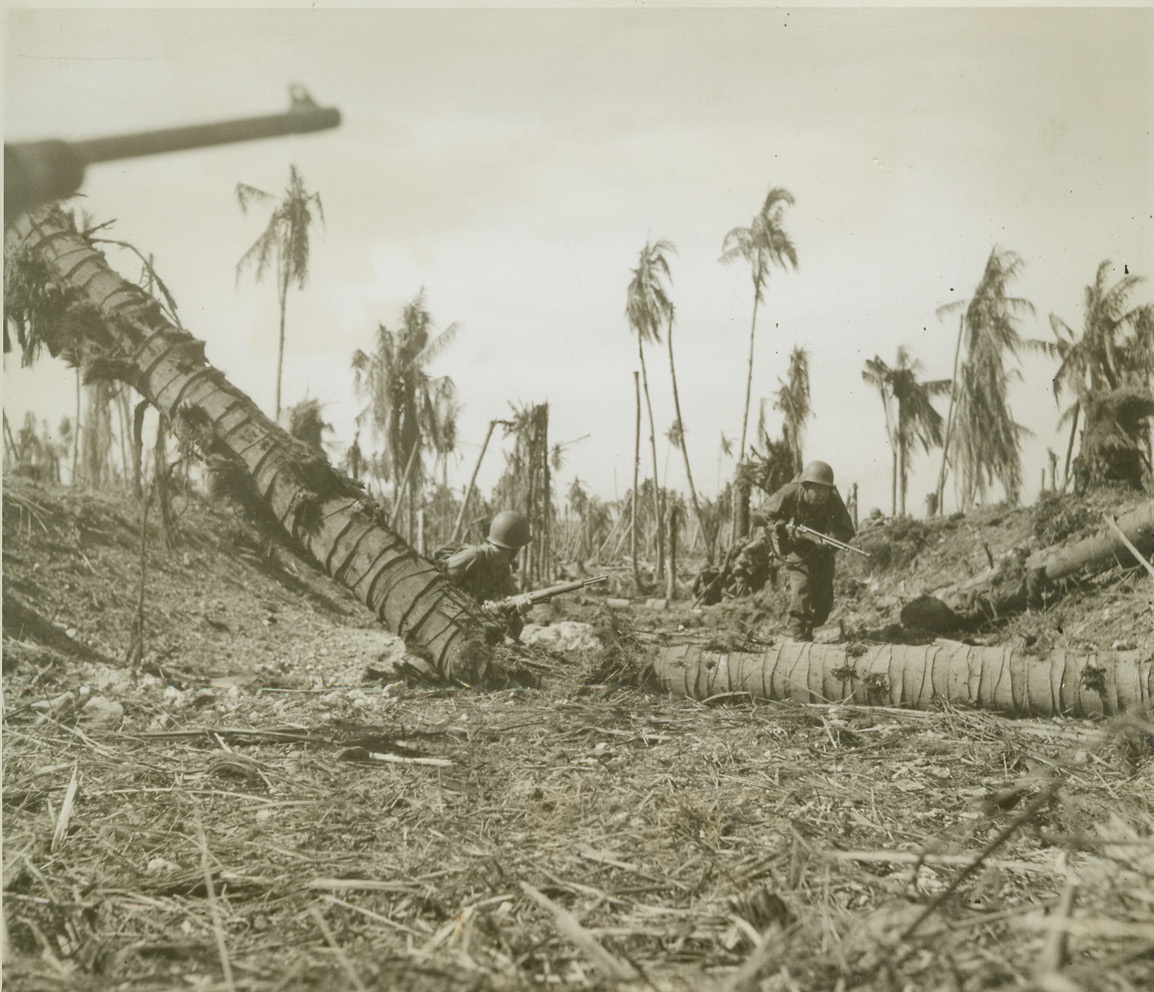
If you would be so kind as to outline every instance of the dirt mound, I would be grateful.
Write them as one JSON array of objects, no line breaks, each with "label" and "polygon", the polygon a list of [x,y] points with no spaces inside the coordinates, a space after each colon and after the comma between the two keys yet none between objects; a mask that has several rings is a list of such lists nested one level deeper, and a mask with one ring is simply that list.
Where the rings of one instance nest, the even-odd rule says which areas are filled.
[{"label": "dirt mound", "polygon": [[[6,658],[9,665],[39,651],[67,655],[71,649],[92,660],[171,677],[271,676],[292,682],[360,682],[367,665],[390,669],[404,652],[400,641],[379,625],[350,593],[298,559],[274,536],[264,535],[233,505],[195,497],[176,501],[173,523],[166,535],[154,510],[142,532],[141,510],[135,504],[103,494],[74,491],[11,479],[4,485],[4,594]],[[71,645],[59,639],[46,643],[45,630],[61,632]]]},{"label": "dirt mound", "polygon": [[[14,987],[45,990],[166,989],[186,985],[263,992],[350,988],[415,990],[963,988],[1023,985],[1042,974],[1054,986],[1111,990],[1150,984],[1154,739],[1149,721],[1006,720],[986,713],[764,703],[735,696],[705,704],[581,675],[584,668],[679,638],[718,645],[778,637],[779,592],[696,611],[683,601],[608,612],[600,599],[575,597],[534,609],[532,630],[563,665],[541,688],[482,693],[400,679],[403,647],[350,596],[224,504],[181,500],[169,548],[151,515],[145,540],[134,503],[11,480],[4,490],[4,909],[9,936],[4,976]],[[1093,524],[1067,507],[1040,521],[1025,509],[863,533],[862,546],[889,549],[889,561],[842,562],[837,613],[819,636],[849,645],[893,627],[903,602],[1014,548]],[[978,637],[1095,642],[1139,637],[1150,620],[1149,579],[1119,571]]]}]

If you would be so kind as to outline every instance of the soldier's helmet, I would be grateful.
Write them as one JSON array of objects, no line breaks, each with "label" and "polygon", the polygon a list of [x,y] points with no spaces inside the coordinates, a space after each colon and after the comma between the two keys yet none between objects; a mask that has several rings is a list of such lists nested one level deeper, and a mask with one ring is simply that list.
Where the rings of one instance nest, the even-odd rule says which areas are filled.
[{"label": "soldier's helmet", "polygon": [[810,483],[822,485],[830,488],[834,487],[834,472],[830,465],[822,461],[815,461],[808,462],[804,467],[799,481],[803,483]]},{"label": "soldier's helmet", "polygon": [[495,515],[491,522],[488,534],[488,541],[500,547],[511,549],[518,549],[528,544],[530,540],[530,527],[527,518],[522,514],[516,511],[502,511]]}]

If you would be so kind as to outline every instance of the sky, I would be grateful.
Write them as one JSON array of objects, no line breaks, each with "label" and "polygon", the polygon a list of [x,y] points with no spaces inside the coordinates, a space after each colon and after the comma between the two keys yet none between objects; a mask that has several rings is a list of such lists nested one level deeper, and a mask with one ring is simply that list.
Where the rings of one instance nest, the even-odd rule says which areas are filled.
[{"label": "sky", "polygon": [[[324,226],[314,231],[309,284],[288,297],[284,403],[320,399],[338,447],[350,442],[358,409],[349,360],[423,288],[437,330],[458,323],[457,338],[429,370],[454,379],[462,405],[454,483],[467,483],[491,420],[533,403],[549,402],[551,442],[565,445],[560,490],[576,479],[602,498],[620,498],[632,484],[637,346],[624,315],[627,284],[647,240],[671,240],[674,347],[688,452],[701,496],[713,498],[734,468],[720,442],[740,435],[753,296],[748,267],[719,263],[725,233],[749,223],[772,186],[793,194],[783,218],[800,264],[771,272],[757,323],[753,400],[772,397],[794,346],[809,351],[814,415],[804,439],[805,456],[830,462],[843,495],[856,482],[861,509],[889,508],[891,459],[879,396],[860,376],[865,360],[909,348],[929,379],[950,377],[957,323],[936,310],[972,294],[992,249],[1017,252],[1025,268],[1010,290],[1036,307],[1018,323],[1023,338],[1049,338],[1051,313],[1080,329],[1084,291],[1105,259],[1113,273],[1154,277],[1154,7],[719,7],[305,8],[49,8],[4,11],[4,141],[81,138],[287,111],[289,84],[302,83],[319,105],[339,108],[343,124],[331,131],[89,166],[78,205],[154,259],[189,331],[207,342],[207,359],[272,414],[278,315],[273,283],[236,278],[236,263],[265,226],[267,211],[241,212],[233,192],[239,181],[279,195],[293,163],[323,202]],[[1010,397],[1014,418],[1032,432],[1023,450],[1026,501],[1036,497],[1048,447],[1064,455],[1049,359],[1028,355]],[[54,424],[71,410],[75,374],[46,356],[32,373],[5,356],[4,403],[11,423],[31,408]],[[664,437],[675,417],[665,347],[646,352],[663,485],[686,491],[682,461]],[[937,477],[939,452],[915,458],[908,508],[919,516]],[[488,493],[503,461],[491,447],[477,481]],[[1154,283],[1142,284],[1133,302],[1154,301]],[[140,266],[115,262],[132,279]]]}]

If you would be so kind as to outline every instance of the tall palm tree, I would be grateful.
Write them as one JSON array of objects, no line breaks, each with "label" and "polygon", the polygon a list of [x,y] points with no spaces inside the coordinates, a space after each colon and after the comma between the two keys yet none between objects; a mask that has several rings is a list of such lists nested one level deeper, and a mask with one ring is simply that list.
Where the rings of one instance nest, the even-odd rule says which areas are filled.
[{"label": "tall palm tree", "polygon": [[791,459],[791,475],[801,470],[803,463],[802,442],[806,426],[812,414],[809,366],[809,356],[805,347],[795,346],[791,353],[785,381],[779,378],[779,387],[775,394],[774,408],[783,414],[783,439],[788,447]]},{"label": "tall palm tree", "polygon": [[5,231],[5,319],[24,327],[20,340],[42,339],[52,355],[131,385],[173,425],[184,443],[207,459],[215,473],[231,473],[312,561],[360,597],[375,615],[446,678],[467,682],[498,682],[523,675],[514,659],[499,655],[492,647],[504,634],[469,597],[450,585],[433,563],[419,557],[387,524],[360,486],[334,470],[324,456],[308,450],[261,412],[249,398],[206,361],[204,344],[173,323],[143,290],[117,275],[69,217],[53,207],[20,216]]},{"label": "tall palm tree", "polygon": [[678,381],[676,373],[673,340],[675,317],[675,307],[671,300],[669,291],[672,280],[667,255],[677,252],[672,242],[660,240],[655,243],[648,243],[642,251],[640,268],[652,274],[654,282],[651,286],[650,304],[653,308],[652,318],[659,323],[663,321],[666,327],[666,341],[675,411],[675,422],[668,436],[671,444],[681,452],[694,513],[705,540],[708,558],[712,558],[712,542],[709,538],[702,515],[685,440],[686,430],[681,411]]},{"label": "tall palm tree", "polygon": [[[1129,461],[1131,482],[1140,482],[1141,460],[1148,460],[1149,426],[1144,416],[1135,416],[1130,426],[1115,414],[1129,408],[1140,409],[1143,391],[1154,401],[1150,378],[1154,373],[1154,304],[1131,306],[1130,295],[1143,278],[1127,273],[1111,286],[1109,282],[1110,261],[1100,262],[1094,282],[1085,288],[1083,326],[1080,336],[1058,315],[1050,314],[1050,325],[1056,341],[1043,343],[1047,351],[1059,359],[1059,368],[1053,379],[1054,399],[1060,402],[1063,392],[1073,393],[1073,401],[1063,413],[1058,425],[1069,424],[1070,432],[1065,461],[1065,475],[1069,479],[1071,458],[1081,415],[1086,421],[1081,450],[1086,466],[1105,472],[1104,461]],[[1134,393],[1135,404],[1102,402],[1106,396],[1127,387]],[[1094,439],[1103,439],[1102,450],[1095,450]],[[1094,409],[1098,422],[1090,423],[1089,410]]]},{"label": "tall palm tree", "polygon": [[661,325],[672,320],[674,309],[666,288],[671,278],[666,254],[675,251],[674,246],[668,241],[647,242],[640,254],[638,266],[631,270],[633,277],[628,286],[625,312],[630,330],[636,335],[644,396],[647,410],[654,483],[653,491],[656,532],[657,561],[655,578],[659,583],[664,573],[664,539],[662,522],[663,518],[655,437],[656,431],[649,390],[644,348],[645,343],[661,344]]},{"label": "tall palm tree", "polygon": [[944,420],[932,404],[932,397],[946,393],[950,387],[950,380],[921,381],[918,377],[922,365],[903,346],[899,346],[894,367],[889,367],[878,355],[867,361],[862,373],[863,379],[879,388],[885,413],[887,434],[893,455],[892,514],[906,515],[909,471],[913,448],[920,445],[924,451],[943,442]]},{"label": "tall palm tree", "polygon": [[367,404],[356,419],[368,426],[373,436],[384,445],[387,456],[384,467],[394,488],[394,511],[398,510],[407,492],[408,520],[411,537],[415,513],[415,494],[420,492],[425,482],[424,453],[428,445],[441,455],[455,439],[456,390],[451,378],[431,376],[426,368],[454,342],[460,327],[455,323],[435,334],[423,289],[403,307],[401,325],[396,332],[379,323],[373,352],[355,351],[352,357],[355,393]]},{"label": "tall palm tree", "polygon": [[[968,508],[979,498],[984,498],[991,484],[1000,482],[1009,501],[1017,502],[1022,482],[1020,443],[1027,430],[1014,421],[1008,402],[1008,385],[1019,373],[1005,367],[1005,355],[1015,357],[1021,347],[1036,347],[1032,342],[1022,339],[1015,325],[1019,314],[1034,312],[1033,304],[1023,298],[1008,296],[1008,284],[1019,275],[1024,263],[1018,254],[993,248],[973,297],[940,307],[939,314],[962,311],[961,332],[965,358],[951,389],[955,410],[951,433],[958,467],[963,505]],[[940,507],[945,472],[939,479],[938,503]]]},{"label": "tall palm tree", "polygon": [[764,298],[765,288],[771,267],[775,265],[784,269],[787,263],[796,269],[798,264],[796,250],[783,225],[785,207],[794,205],[794,196],[785,188],[775,187],[770,189],[762,206],[748,227],[738,227],[729,231],[724,238],[720,260],[723,264],[743,259],[749,266],[754,290],[746,390],[738,458],[744,459],[752,388],[754,349],[758,309]]},{"label": "tall palm tree", "polygon": [[279,331],[276,376],[274,420],[280,419],[285,338],[285,324],[288,290],[293,285],[302,290],[307,283],[310,251],[310,228],[315,218],[323,222],[323,208],[319,194],[308,192],[295,164],[290,166],[289,183],[279,200],[273,195],[243,183],[236,185],[236,196],[243,213],[254,202],[275,204],[264,231],[243,255],[236,267],[237,280],[248,266],[255,270],[255,278],[259,283],[271,265],[275,271],[279,312]]},{"label": "tall palm tree", "polygon": [[887,440],[891,448],[891,516],[897,516],[898,498],[898,444],[892,408],[892,371],[879,355],[866,361],[862,373],[863,380],[877,389],[882,402]]}]

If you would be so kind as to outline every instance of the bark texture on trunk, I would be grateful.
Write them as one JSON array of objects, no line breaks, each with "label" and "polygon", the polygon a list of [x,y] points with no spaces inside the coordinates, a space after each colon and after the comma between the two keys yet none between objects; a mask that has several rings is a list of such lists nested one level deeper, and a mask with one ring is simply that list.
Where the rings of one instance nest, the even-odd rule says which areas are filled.
[{"label": "bark texture on trunk", "polygon": [[851,654],[844,646],[788,643],[771,646],[762,653],[712,652],[693,644],[659,648],[651,666],[660,685],[672,693],[702,700],[724,693],[747,693],[756,698],[804,703],[844,702],[926,709],[946,703],[959,707],[987,709],[1017,715],[1105,716],[1125,712],[1151,712],[1154,695],[1154,649],[1091,653],[1054,651],[1045,656],[1029,655],[1020,648],[976,646],[942,640],[928,646],[878,645],[861,654]]},{"label": "bark texture on trunk", "polygon": [[[1060,545],[1036,552],[1027,559],[1026,569],[1046,582],[1055,582],[1079,572],[1094,572],[1113,567],[1118,563],[1135,564],[1134,558],[1124,542],[1109,528],[1104,525],[1102,530],[1087,538],[1065,545]],[[1154,551],[1154,499],[1116,518],[1117,526],[1141,553],[1148,556]]]},{"label": "bark texture on trunk", "polygon": [[359,484],[335,471],[325,457],[290,437],[204,358],[204,343],[169,321],[154,300],[110,269],[103,255],[53,211],[37,211],[21,218],[6,230],[6,250],[10,263],[16,252],[41,271],[58,308],[59,319],[46,321],[41,330],[50,351],[91,372],[98,364],[101,374],[127,382],[153,404],[181,437],[208,460],[210,468],[244,473],[262,504],[286,532],[322,569],[354,592],[384,624],[446,679],[468,683],[504,681],[518,663],[498,656],[494,648],[502,633],[468,596],[451,586],[431,562],[422,558],[391,530]]},{"label": "bark texture on trunk", "polygon": [[[1010,556],[995,567],[959,586],[938,590],[932,595],[919,597],[901,608],[902,625],[937,632],[968,629],[1044,601],[1046,597],[1060,593],[1062,581],[1077,577],[1082,578],[1122,565],[1129,567],[1138,564],[1124,539],[1104,524],[1102,529],[1090,537],[1036,551],[1023,560]],[[1141,554],[1148,556],[1154,551],[1154,503],[1153,499],[1117,517],[1116,526]]]}]

